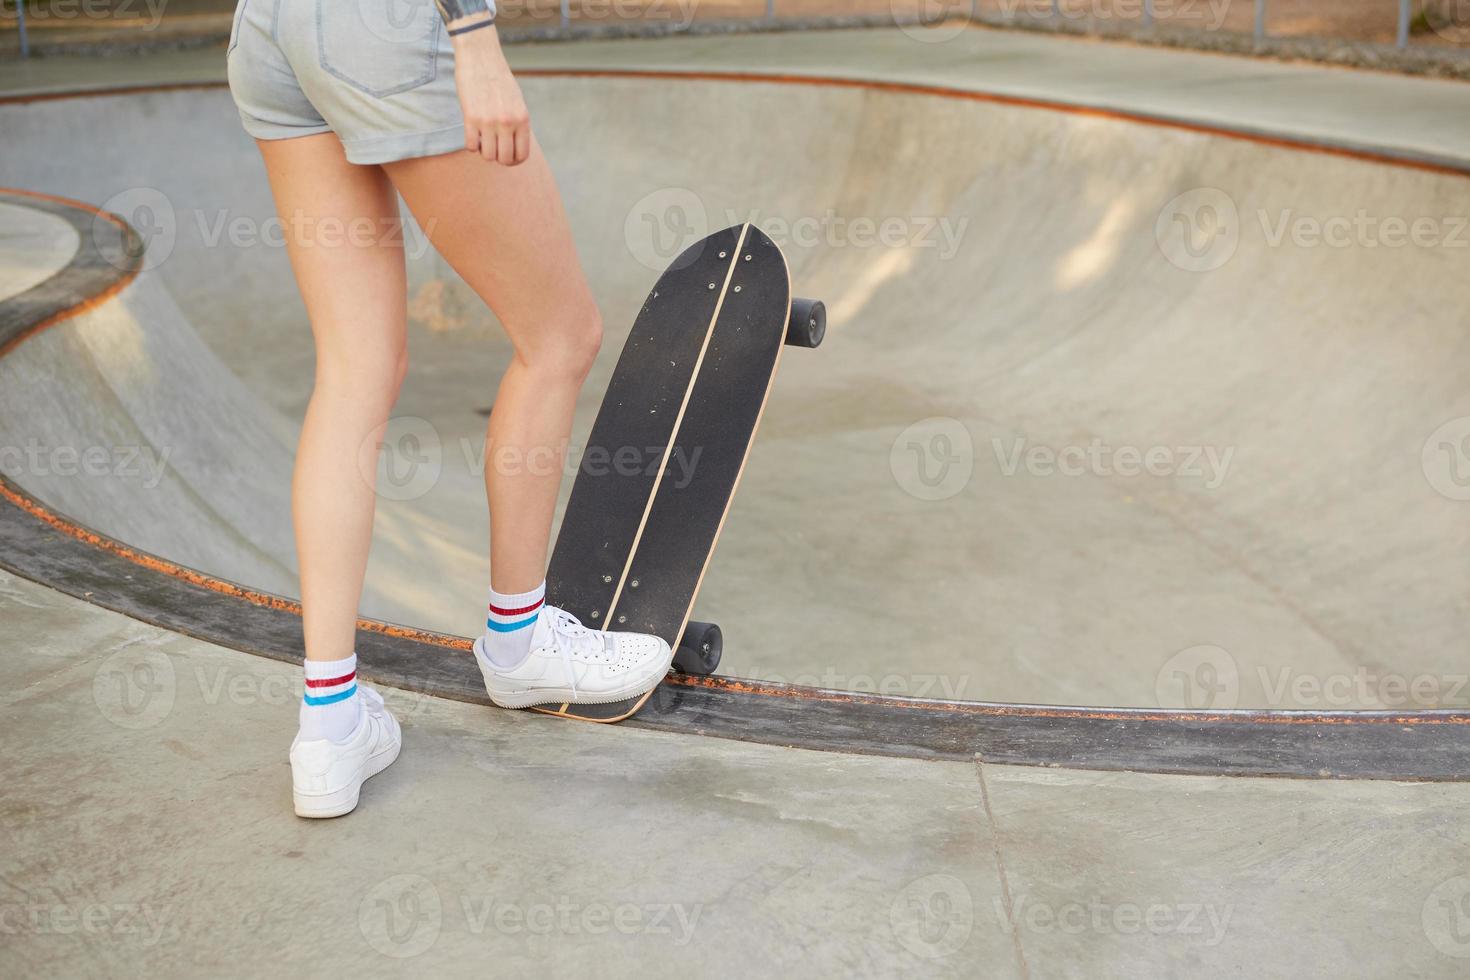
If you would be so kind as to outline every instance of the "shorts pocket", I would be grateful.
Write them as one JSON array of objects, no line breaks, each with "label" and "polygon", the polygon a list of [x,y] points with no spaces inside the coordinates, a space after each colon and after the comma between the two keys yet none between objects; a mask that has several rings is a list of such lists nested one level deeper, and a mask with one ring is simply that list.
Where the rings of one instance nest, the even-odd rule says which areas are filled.
[{"label": "shorts pocket", "polygon": [[239,43],[243,20],[249,0],[238,0],[227,49],[227,59]]},{"label": "shorts pocket", "polygon": [[435,78],[441,19],[433,0],[316,0],[318,55],[322,70],[367,94],[382,98],[426,84]]}]

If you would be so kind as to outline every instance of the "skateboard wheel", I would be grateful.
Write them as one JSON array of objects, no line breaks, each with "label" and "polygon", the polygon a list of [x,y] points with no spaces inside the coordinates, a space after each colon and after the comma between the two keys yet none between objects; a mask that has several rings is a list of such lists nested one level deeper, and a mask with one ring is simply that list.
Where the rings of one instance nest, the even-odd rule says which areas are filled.
[{"label": "skateboard wheel", "polygon": [[785,341],[786,345],[810,348],[815,348],[821,344],[825,334],[826,322],[825,306],[821,301],[797,297],[792,302]]},{"label": "skateboard wheel", "polygon": [[722,650],[722,633],[718,625],[710,623],[691,621],[687,625],[678,647],[674,652],[673,667],[680,672],[695,675],[707,675],[713,673],[720,661]]}]

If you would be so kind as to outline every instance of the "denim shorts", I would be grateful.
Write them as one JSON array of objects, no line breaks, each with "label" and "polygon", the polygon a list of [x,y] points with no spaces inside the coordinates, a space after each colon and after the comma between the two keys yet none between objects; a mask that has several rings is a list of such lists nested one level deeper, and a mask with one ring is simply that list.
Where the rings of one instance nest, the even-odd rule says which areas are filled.
[{"label": "denim shorts", "polygon": [[464,147],[463,121],[454,81],[453,48],[433,0],[238,0],[227,56],[229,86],[247,132],[256,139],[271,140],[335,132],[352,164],[375,164],[454,151]]}]

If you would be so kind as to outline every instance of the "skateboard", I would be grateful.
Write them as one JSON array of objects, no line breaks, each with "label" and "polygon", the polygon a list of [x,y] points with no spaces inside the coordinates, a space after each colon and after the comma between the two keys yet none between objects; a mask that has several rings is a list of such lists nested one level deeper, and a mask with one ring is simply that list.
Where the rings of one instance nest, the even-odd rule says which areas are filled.
[{"label": "skateboard", "polygon": [[[731,503],[770,392],[783,346],[818,347],[825,333],[825,309],[819,301],[792,298],[788,265],[779,247],[755,225],[745,223],[712,234],[682,252],[652,288],[625,343],[581,459],[548,570],[547,601],[575,615],[588,627],[655,634],[675,648],[674,669],[693,674],[709,674],[718,666],[723,636],[715,624],[690,621],[690,614]],[[615,722],[631,716],[651,698],[653,690],[637,698],[604,704],[545,704],[530,710],[588,721]]]}]

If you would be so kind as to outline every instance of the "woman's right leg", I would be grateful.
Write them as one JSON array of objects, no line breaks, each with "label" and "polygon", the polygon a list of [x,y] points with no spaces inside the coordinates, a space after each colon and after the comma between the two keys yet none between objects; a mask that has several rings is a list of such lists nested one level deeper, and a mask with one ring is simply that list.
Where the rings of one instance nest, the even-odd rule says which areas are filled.
[{"label": "woman's right leg", "polygon": [[516,350],[499,384],[486,435],[485,475],[491,527],[491,588],[486,630],[474,647],[491,699],[507,708],[573,700],[612,701],[646,692],[666,674],[673,654],[661,638],[635,633],[604,634],[585,629],[564,613],[544,606],[547,550],[576,399],[601,343],[601,320],[577,258],[569,224],[547,161],[533,139],[525,163],[503,168],[466,151],[402,160],[384,166],[435,247],[496,314]]},{"label": "woman's right leg", "polygon": [[309,315],[316,349],[315,383],[298,447],[292,493],[303,606],[306,659],[336,662],[351,656],[373,525],[377,444],[406,372],[406,282],[396,194],[381,168],[349,164],[334,133],[260,143],[295,276]]},{"label": "woman's right leg", "polygon": [[464,151],[385,164],[386,170],[436,249],[498,316],[516,352],[500,380],[486,432],[485,475],[489,511],[492,586],[501,593],[526,593],[544,580],[548,546],[577,396],[601,344],[601,319],[581,266],[555,182],[539,146],[532,146],[530,160],[517,167],[501,167]]}]

